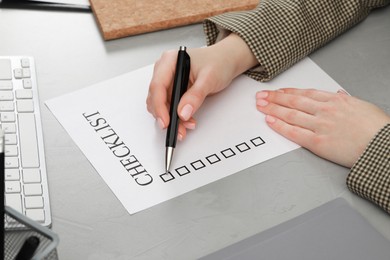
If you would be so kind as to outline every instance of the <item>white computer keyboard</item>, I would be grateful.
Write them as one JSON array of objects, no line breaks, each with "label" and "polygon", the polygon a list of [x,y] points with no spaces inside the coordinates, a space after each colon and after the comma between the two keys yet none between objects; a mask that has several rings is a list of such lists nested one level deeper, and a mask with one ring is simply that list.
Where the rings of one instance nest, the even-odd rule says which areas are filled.
[{"label": "white computer keyboard", "polygon": [[[33,57],[6,56],[0,56],[0,119],[1,127],[5,133],[5,204],[13,208],[45,226],[51,226],[51,217],[47,177],[41,121],[37,88],[36,71]],[[5,228],[13,226],[13,223],[8,223],[9,220],[5,219]]]}]

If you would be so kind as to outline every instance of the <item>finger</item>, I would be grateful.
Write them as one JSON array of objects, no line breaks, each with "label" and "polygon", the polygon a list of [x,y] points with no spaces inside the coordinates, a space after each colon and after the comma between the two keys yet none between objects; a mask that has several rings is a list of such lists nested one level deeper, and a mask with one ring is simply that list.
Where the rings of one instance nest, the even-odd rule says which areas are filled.
[{"label": "finger", "polygon": [[349,95],[350,97],[350,95],[347,91],[343,89],[339,89],[337,92],[338,94],[342,94]]},{"label": "finger", "polygon": [[188,129],[192,130],[196,128],[196,120],[194,118],[190,118],[190,120],[186,121],[181,121],[185,128]]},{"label": "finger", "polygon": [[156,114],[156,109],[158,110],[160,106],[167,106],[169,103],[168,99],[167,101],[169,94],[168,96],[169,89],[167,89],[163,86],[158,84],[158,85],[153,84],[151,81],[148,94],[146,101],[148,111],[155,116]]},{"label": "finger", "polygon": [[158,120],[162,123],[164,129],[169,123],[169,107],[170,97],[169,93],[171,92],[173,78],[177,55],[175,51],[169,51],[164,53],[160,59],[155,64],[153,73],[151,81],[149,86],[149,90],[146,102],[148,111]]},{"label": "finger", "polygon": [[[162,87],[158,88],[159,87],[153,87],[155,89],[149,92],[146,102],[147,104],[147,110],[155,117],[158,122],[160,127],[164,129],[168,126],[170,118],[169,117],[169,104],[167,100],[167,90]],[[151,85],[152,86],[152,82]]]},{"label": "finger", "polygon": [[178,126],[178,133],[177,138],[179,141],[183,141],[185,139],[187,132],[186,128],[183,124],[183,123],[180,122]]},{"label": "finger", "polygon": [[288,88],[284,88],[280,89],[280,91],[285,93],[288,94],[300,96],[304,96],[320,102],[325,102],[329,100],[334,93],[326,91],[324,91],[316,89],[306,89]]},{"label": "finger", "polygon": [[177,51],[173,50],[171,50],[163,53],[158,61],[155,63],[153,73],[152,81],[156,80],[156,81],[161,83],[163,85],[168,86],[173,81],[173,77],[174,77],[177,59]]},{"label": "finger", "polygon": [[265,100],[266,102],[275,104],[289,108],[295,109],[309,114],[315,114],[318,110],[321,104],[320,102],[311,98],[305,96],[290,94],[284,92],[276,91],[261,91],[256,94],[257,103],[262,103],[261,100]]},{"label": "finger", "polygon": [[268,115],[266,117],[266,121],[270,128],[271,128],[278,133],[295,143],[310,150],[313,138],[314,138],[315,134],[311,131],[307,129],[299,127],[300,126],[291,125],[278,118]]},{"label": "finger", "polygon": [[274,117],[278,118],[291,125],[297,126],[303,128],[314,131],[317,124],[315,116],[309,114],[295,109],[293,109],[273,103],[269,103],[265,100],[261,100],[257,102],[257,109],[267,115],[270,115]]},{"label": "finger", "polygon": [[195,126],[196,122],[192,117],[188,122],[179,121],[178,129],[178,133],[177,138],[179,141],[183,141],[186,137],[187,133],[187,129],[195,129]]},{"label": "finger", "polygon": [[188,89],[182,97],[179,103],[178,108],[178,112],[180,119],[184,121],[188,121],[190,119],[203,103],[208,93],[207,92],[203,90],[203,86],[198,82],[200,81],[196,81],[193,86]]}]

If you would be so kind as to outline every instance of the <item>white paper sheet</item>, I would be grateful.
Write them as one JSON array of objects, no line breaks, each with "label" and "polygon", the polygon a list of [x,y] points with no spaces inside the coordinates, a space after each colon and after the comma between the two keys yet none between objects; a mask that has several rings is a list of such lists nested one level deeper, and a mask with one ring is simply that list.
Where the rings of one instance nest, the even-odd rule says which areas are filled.
[{"label": "white paper sheet", "polygon": [[263,114],[256,110],[255,93],[262,89],[276,89],[284,87],[316,88],[335,92],[341,87],[314,63],[308,57],[269,83],[261,83],[253,80],[246,76],[240,76],[224,91],[208,98],[196,116],[198,122],[196,130],[189,132],[184,142],[177,142],[170,173],[165,174],[165,131],[160,130],[154,119],[147,111],[145,102],[153,67],[149,66],[45,102],[48,107],[67,131],[130,214],[132,214],[257,164],[297,148],[298,146],[272,131],[265,123]]}]

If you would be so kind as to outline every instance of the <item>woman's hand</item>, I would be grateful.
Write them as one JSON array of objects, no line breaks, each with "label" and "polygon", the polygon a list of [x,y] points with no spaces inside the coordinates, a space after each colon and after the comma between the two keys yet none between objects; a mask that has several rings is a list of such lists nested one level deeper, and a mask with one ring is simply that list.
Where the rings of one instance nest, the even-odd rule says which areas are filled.
[{"label": "woman's hand", "polygon": [[[196,122],[193,116],[200,107],[207,96],[219,92],[228,86],[234,78],[250,68],[256,65],[257,61],[244,41],[238,36],[233,33],[214,45],[204,48],[188,49],[187,51],[191,59],[191,67],[188,90],[182,97],[178,106],[178,114],[180,119],[178,139],[181,140],[186,137],[186,129],[195,129]],[[169,114],[170,101],[176,65],[177,55],[177,51],[166,51],[155,64],[153,75],[150,83],[148,96],[146,101],[148,110],[156,119],[160,127],[164,129],[168,127],[170,121]]]},{"label": "woman's hand", "polygon": [[294,142],[306,148],[319,156],[344,166],[351,167],[358,159],[376,133],[390,121],[390,117],[383,111],[374,105],[350,96],[342,92],[334,93],[310,89],[305,90],[289,88],[276,91],[261,91],[256,94],[256,99],[257,109],[265,114],[267,123],[272,129]]}]

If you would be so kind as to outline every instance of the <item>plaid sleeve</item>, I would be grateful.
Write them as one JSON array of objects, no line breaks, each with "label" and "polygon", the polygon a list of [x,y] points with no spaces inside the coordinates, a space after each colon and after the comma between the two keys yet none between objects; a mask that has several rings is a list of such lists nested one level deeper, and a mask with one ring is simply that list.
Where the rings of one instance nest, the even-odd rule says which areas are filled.
[{"label": "plaid sleeve", "polygon": [[347,185],[350,190],[362,197],[372,201],[381,207],[390,214],[390,124],[388,124],[383,128],[381,129],[370,143],[362,155],[352,168],[347,178]]},{"label": "plaid sleeve", "polygon": [[234,32],[246,42],[259,62],[260,66],[245,72],[253,78],[262,81],[268,81],[291,66],[295,63],[365,18],[373,8],[389,4],[390,0],[330,0],[326,1],[310,0],[261,0],[255,10],[247,11],[226,13],[206,19],[203,24],[206,37],[207,45],[211,45],[225,36],[230,32]]}]

